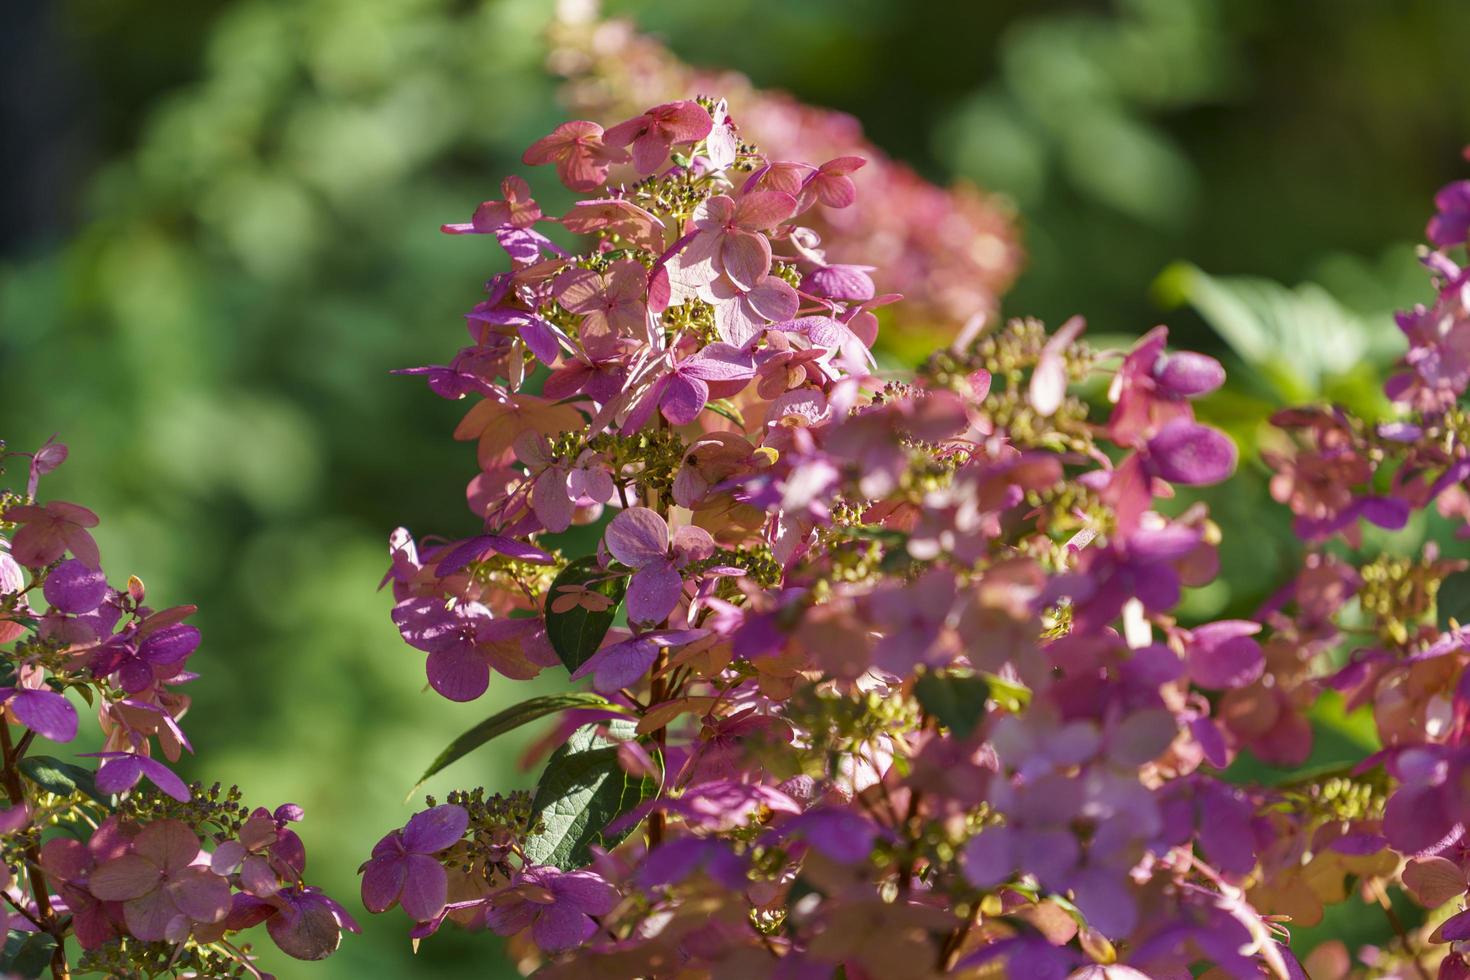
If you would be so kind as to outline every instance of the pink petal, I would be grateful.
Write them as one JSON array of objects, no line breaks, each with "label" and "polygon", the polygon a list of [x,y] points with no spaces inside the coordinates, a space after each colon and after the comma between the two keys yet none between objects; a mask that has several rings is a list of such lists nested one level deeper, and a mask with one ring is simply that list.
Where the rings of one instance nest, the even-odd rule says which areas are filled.
[{"label": "pink petal", "polygon": [[175,906],[171,898],[160,888],[124,903],[124,919],[130,932],[137,938],[146,941],[161,941],[169,936],[173,922],[181,918],[188,922]]},{"label": "pink petal", "polygon": [[748,379],[754,376],[755,370],[753,356],[748,352],[720,341],[708,345],[697,354],[680,365],[680,373],[707,381]]},{"label": "pink petal", "polygon": [[797,208],[797,199],[789,194],[777,191],[756,191],[737,199],[732,222],[746,231],[765,230],[773,228],[794,214]]},{"label": "pink petal", "polygon": [[791,319],[795,314],[799,306],[799,298],[795,290],[783,280],[769,275],[761,279],[758,285],[747,294],[747,299],[754,310],[769,321],[778,322]]},{"label": "pink petal", "polygon": [[634,167],[642,174],[651,174],[658,169],[668,156],[670,145],[653,130],[633,142],[632,146]]},{"label": "pink petal", "polygon": [[771,270],[771,249],[768,241],[764,235],[754,232],[732,230],[723,234],[719,255],[720,268],[742,289],[753,289],[762,277]]},{"label": "pink petal", "polygon": [[675,143],[692,142],[705,138],[713,128],[713,119],[703,107],[690,99],[659,106],[649,111],[648,115],[657,121],[660,129]]},{"label": "pink petal", "polygon": [[657,512],[645,507],[631,507],[618,514],[608,525],[604,539],[608,551],[620,562],[634,568],[639,568],[650,563],[666,559],[670,542],[668,525]]},{"label": "pink petal", "polygon": [[204,923],[215,923],[225,918],[231,908],[231,889],[228,880],[203,867],[184,868],[172,876],[167,886],[167,890],[177,908],[195,922]]},{"label": "pink petal", "polygon": [[661,412],[671,424],[677,426],[687,425],[695,419],[703,409],[709,397],[709,390],[705,382],[696,377],[687,377],[682,373],[677,373],[669,377],[660,405]]},{"label": "pink petal", "polygon": [[710,533],[704,528],[692,525],[685,525],[677,529],[673,536],[672,549],[675,555],[683,562],[695,561],[710,557],[715,552],[715,543]]},{"label": "pink petal", "polygon": [[201,850],[199,838],[190,827],[178,820],[164,820],[149,825],[134,839],[133,847],[135,852],[151,861],[158,867],[169,873],[188,867],[198,856]]},{"label": "pink petal", "polygon": [[160,870],[156,864],[138,854],[127,854],[103,863],[93,870],[87,882],[87,888],[96,897],[105,901],[121,901],[138,898],[154,890],[160,884]]}]

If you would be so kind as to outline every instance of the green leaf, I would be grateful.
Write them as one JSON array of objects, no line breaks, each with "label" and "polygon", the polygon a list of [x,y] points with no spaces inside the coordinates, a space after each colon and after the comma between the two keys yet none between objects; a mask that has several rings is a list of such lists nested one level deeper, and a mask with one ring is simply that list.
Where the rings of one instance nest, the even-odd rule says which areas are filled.
[{"label": "green leaf", "polygon": [[588,692],[566,692],[533,698],[502,710],[481,722],[452,741],[429,766],[409,792],[410,797],[427,780],[451,764],[482,745],[525,724],[551,714],[573,708],[608,707],[611,703],[599,695]]},{"label": "green leaf", "polygon": [[0,968],[12,974],[28,978],[40,978],[47,972],[56,944],[54,937],[45,933],[28,933],[10,930],[0,953]]},{"label": "green leaf", "polygon": [[108,804],[108,798],[98,790],[95,784],[95,775],[91,770],[47,756],[28,756],[18,764],[22,772],[46,791],[63,796],[79,791],[99,803]]},{"label": "green leaf", "polygon": [[1368,325],[1362,317],[1348,310],[1331,294],[1315,283],[1307,282],[1292,288],[1268,279],[1244,276],[1216,277],[1182,261],[1167,268],[1154,283],[1155,297],[1165,306],[1191,305],[1244,361],[1266,378],[1282,401],[1293,403],[1320,399],[1332,385],[1331,379],[1357,371],[1365,361],[1385,367],[1396,355],[1393,336]]},{"label": "green leaf", "polygon": [[986,714],[986,704],[990,691],[989,685],[984,678],[975,675],[945,674],[926,672],[915,681],[915,694],[921,706],[960,738],[968,738]]},{"label": "green leaf", "polygon": [[[658,786],[653,779],[628,775],[618,763],[617,745],[634,735],[634,722],[617,720],[605,726],[596,724],[579,727],[550,759],[536,789],[531,812],[543,822],[543,832],[527,839],[524,847],[526,858],[533,863],[553,865],[563,870],[577,869],[592,861],[590,847],[595,844],[610,849],[635,829],[631,825],[612,835],[605,828],[632,809],[657,794]],[[600,734],[598,729],[606,727],[610,737]]]},{"label": "green leaf", "polygon": [[[566,566],[553,582],[546,597],[545,616],[548,639],[559,658],[570,672],[575,672],[596,652],[614,620],[626,592],[627,582],[626,576],[599,568],[595,557],[590,556],[575,560]],[[564,601],[582,591],[589,592],[609,600],[606,610],[590,610],[580,603],[564,611],[554,611],[559,599]]]},{"label": "green leaf", "polygon": [[1444,579],[1439,588],[1436,597],[1437,622],[1441,630],[1447,630],[1451,618],[1463,626],[1470,625],[1470,570],[1453,572]]}]

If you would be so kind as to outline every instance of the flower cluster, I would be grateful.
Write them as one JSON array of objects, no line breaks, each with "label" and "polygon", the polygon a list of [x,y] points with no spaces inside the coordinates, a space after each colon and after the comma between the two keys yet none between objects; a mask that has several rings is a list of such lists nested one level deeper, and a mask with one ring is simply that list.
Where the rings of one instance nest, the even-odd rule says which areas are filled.
[{"label": "flower cluster", "polygon": [[551,69],[567,79],[563,94],[570,109],[604,123],[612,123],[648,105],[694,92],[721,92],[738,111],[742,134],[757,140],[773,161],[840,161],[828,174],[849,179],[822,181],[823,203],[844,205],[807,212],[801,223],[801,241],[819,245],[834,265],[860,265],[882,292],[903,292],[906,302],[892,310],[896,331],[946,335],[976,312],[992,313],[1022,267],[1023,255],[1013,217],[1003,202],[964,182],[943,189],[924,180],[909,167],[892,159],[865,138],[859,121],[847,114],[805,105],[783,93],[756,89],[747,78],[735,72],[695,70],[625,19],[598,19],[595,4],[562,2],[552,33]]},{"label": "flower cluster", "polygon": [[[1197,419],[1194,404],[1225,381],[1214,358],[1169,348],[1161,326],[1124,351],[1088,346],[1080,317],[1049,333],[1035,320],[971,324],[906,380],[879,377],[873,362],[875,290],[865,268],[832,265],[809,247],[811,224],[851,205],[855,160],[773,161],[744,139],[722,100],[660,104],[613,126],[567,122],[526,151],[583,198],[561,217],[544,216],[520,177],[450,232],[493,235],[512,263],[466,316],[470,342],[446,365],[415,369],[441,397],[471,400],[455,437],[476,443],[480,471],[466,491],[479,533],[452,541],[391,536],[393,619],[443,697],[470,702],[492,683],[561,668],[591,689],[534,698],[489,718],[448,747],[428,776],[518,725],[555,716],[546,765],[534,794],[455,793],[383,838],[364,868],[363,901],[374,912],[401,905],[423,939],[448,921],[509,936],[520,963],[540,976],[1063,977],[1305,976],[1288,939],[1356,889],[1386,905],[1397,888],[1438,913],[1353,966],[1328,948],[1312,975],[1408,976],[1438,957],[1442,978],[1470,977],[1470,913],[1454,914],[1470,879],[1463,819],[1470,782],[1470,679],[1464,632],[1439,610],[1466,567],[1429,547],[1413,558],[1363,553],[1361,523],[1401,528],[1416,508],[1469,516],[1470,432],[1459,404],[1470,374],[1455,368],[1457,338],[1470,335],[1470,279],[1443,250],[1427,254],[1439,298],[1400,318],[1411,347],[1388,392],[1407,414],[1371,424],[1326,407],[1282,413],[1271,491],[1293,509],[1306,550],[1299,571],[1252,619],[1181,620],[1181,597],[1215,579],[1222,528],[1175,490],[1226,481],[1238,462],[1230,439]],[[1291,767],[1311,751],[1313,707],[1335,689],[1350,709],[1370,705],[1384,749],[1355,766],[1278,785],[1245,785],[1230,766],[1243,753]],[[1429,235],[1441,247],[1464,243],[1465,194],[1447,190]],[[572,253],[537,228],[553,225],[585,237]]]},{"label": "flower cluster", "polygon": [[[303,817],[297,805],[252,809],[241,804],[238,788],[189,786],[156,756],[174,762],[191,746],[179,723],[191,701],[180,687],[198,676],[188,668],[202,637],[188,621],[195,607],[152,608],[136,575],[120,589],[109,585],[91,529],[100,521],[83,505],[37,498],[41,478],[66,460],[66,447],[51,440],[34,453],[0,452],[0,459],[29,459],[25,490],[0,492],[0,704],[0,781],[9,802],[0,819],[1,922],[11,937],[1,969],[23,975],[69,976],[72,968],[119,977],[192,976],[265,976],[232,935],[262,922],[276,945],[295,958],[320,959],[337,949],[342,928],[358,929],[343,907],[303,880],[306,851],[289,824]],[[102,734],[95,769],[36,752],[38,738],[61,745],[78,738],[79,714],[69,693],[95,707]],[[78,963],[68,963],[68,939],[83,951]]]}]

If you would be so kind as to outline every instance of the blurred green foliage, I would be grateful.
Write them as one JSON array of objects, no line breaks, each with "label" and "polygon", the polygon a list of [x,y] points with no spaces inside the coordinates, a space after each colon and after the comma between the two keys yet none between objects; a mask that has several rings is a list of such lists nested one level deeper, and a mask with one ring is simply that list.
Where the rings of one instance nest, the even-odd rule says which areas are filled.
[{"label": "blurred green foliage", "polygon": [[[200,754],[183,767],[192,779],[238,778],[252,801],[303,803],[314,878],[356,908],[355,868],[381,833],[406,819],[405,789],[448,740],[507,703],[560,684],[497,685],[481,703],[460,707],[423,692],[422,657],[398,641],[377,586],[392,526],[462,536],[474,527],[460,490],[475,469],[471,451],[448,438],[459,411],[388,369],[440,360],[460,342],[458,317],[499,262],[492,243],[440,236],[439,222],[461,219],[513,169],[520,150],[561,118],[540,37],[552,6],[545,0],[75,0],[60,4],[69,59],[94,86],[96,170],[56,213],[75,216],[62,241],[26,241],[0,264],[0,433],[23,449],[58,431],[74,452],[47,492],[95,507],[110,567],[137,571],[160,602],[197,601],[206,641],[188,727]],[[695,62],[744,69],[757,82],[856,113],[877,142],[937,180],[966,176],[1019,202],[1031,261],[1007,312],[1091,316],[1094,333],[1135,337],[1171,306],[1176,342],[1225,356],[1233,379],[1206,410],[1251,447],[1271,410],[1289,401],[1334,397],[1373,413],[1380,370],[1399,348],[1387,312],[1423,294],[1411,253],[1433,189],[1456,174],[1459,144],[1470,134],[1470,102],[1444,90],[1460,72],[1470,6],[1430,0],[1346,7],[1331,0],[1118,0],[1108,3],[857,0],[646,0],[613,4]],[[365,921],[366,934],[319,967],[268,961],[289,977],[508,977],[493,940],[446,931],[413,957],[397,914]],[[1271,506],[1263,481],[1229,497],[1204,493],[1228,530],[1222,583],[1189,599],[1197,616],[1249,610],[1295,555],[1285,514]],[[526,785],[510,740],[431,779],[430,792],[461,784]],[[1396,543],[1410,549],[1435,529],[1419,524]]]}]

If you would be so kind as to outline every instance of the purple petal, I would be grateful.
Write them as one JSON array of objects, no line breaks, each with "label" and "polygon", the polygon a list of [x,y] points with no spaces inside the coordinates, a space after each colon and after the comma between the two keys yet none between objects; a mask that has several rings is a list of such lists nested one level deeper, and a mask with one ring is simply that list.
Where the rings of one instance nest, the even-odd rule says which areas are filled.
[{"label": "purple petal", "polygon": [[109,794],[120,794],[128,791],[142,778],[142,770],[136,756],[124,754],[107,759],[97,771],[95,782],[101,792]]},{"label": "purple petal", "polygon": [[660,410],[669,423],[676,426],[686,425],[692,422],[703,409],[708,400],[709,394],[708,386],[699,378],[677,373],[669,376],[660,404]]},{"label": "purple petal", "polygon": [[416,921],[423,922],[431,920],[442,911],[447,900],[448,879],[446,870],[436,859],[420,854],[409,854],[403,859],[406,866],[406,877],[400,899],[404,911]]},{"label": "purple petal", "polygon": [[361,900],[370,913],[380,913],[389,909],[397,901],[407,879],[408,865],[401,854],[373,859],[364,868],[361,890]]},{"label": "purple petal", "polygon": [[970,840],[963,852],[963,867],[965,878],[978,888],[989,888],[1009,878],[1015,870],[1013,838],[1014,832],[1006,827],[988,828]]},{"label": "purple petal", "polygon": [[145,638],[139,647],[139,655],[150,663],[164,666],[178,663],[192,654],[198,647],[201,641],[200,631],[195,627],[183,624],[179,624],[156,631]]},{"label": "purple petal", "polygon": [[57,742],[68,742],[75,738],[78,728],[78,717],[75,708],[60,694],[47,690],[23,690],[18,691],[10,703],[10,707],[19,721],[44,737]]},{"label": "purple petal", "polygon": [[191,797],[188,787],[180,778],[164,765],[150,758],[137,756],[137,762],[143,774],[167,795],[181,802],[188,802]]},{"label": "purple petal", "polygon": [[469,816],[464,808],[451,804],[444,804],[415,814],[408,822],[403,830],[403,846],[407,851],[424,854],[432,854],[450,847],[461,839],[469,823]]},{"label": "purple petal", "polygon": [[105,576],[100,570],[94,569],[75,559],[68,559],[57,566],[47,577],[43,587],[43,593],[47,602],[60,612],[71,614],[84,614],[95,610],[107,596],[108,588]]},{"label": "purple petal", "polygon": [[426,672],[430,685],[440,694],[451,701],[462,702],[472,701],[484,694],[489,684],[490,668],[486,659],[469,646],[459,645],[435,651],[426,660]]},{"label": "purple petal", "polygon": [[557,905],[543,908],[532,927],[532,938],[541,949],[547,952],[554,952],[576,948],[597,932],[597,926],[588,916],[573,908]]},{"label": "purple petal", "polygon": [[626,595],[626,607],[629,620],[636,623],[657,623],[665,619],[674,609],[678,602],[682,589],[682,579],[679,573],[667,559],[641,567],[631,578]]},{"label": "purple petal", "polygon": [[614,886],[592,871],[578,870],[557,876],[551,883],[551,889],[560,904],[562,901],[588,915],[604,915],[612,911],[619,898],[619,893]]}]

